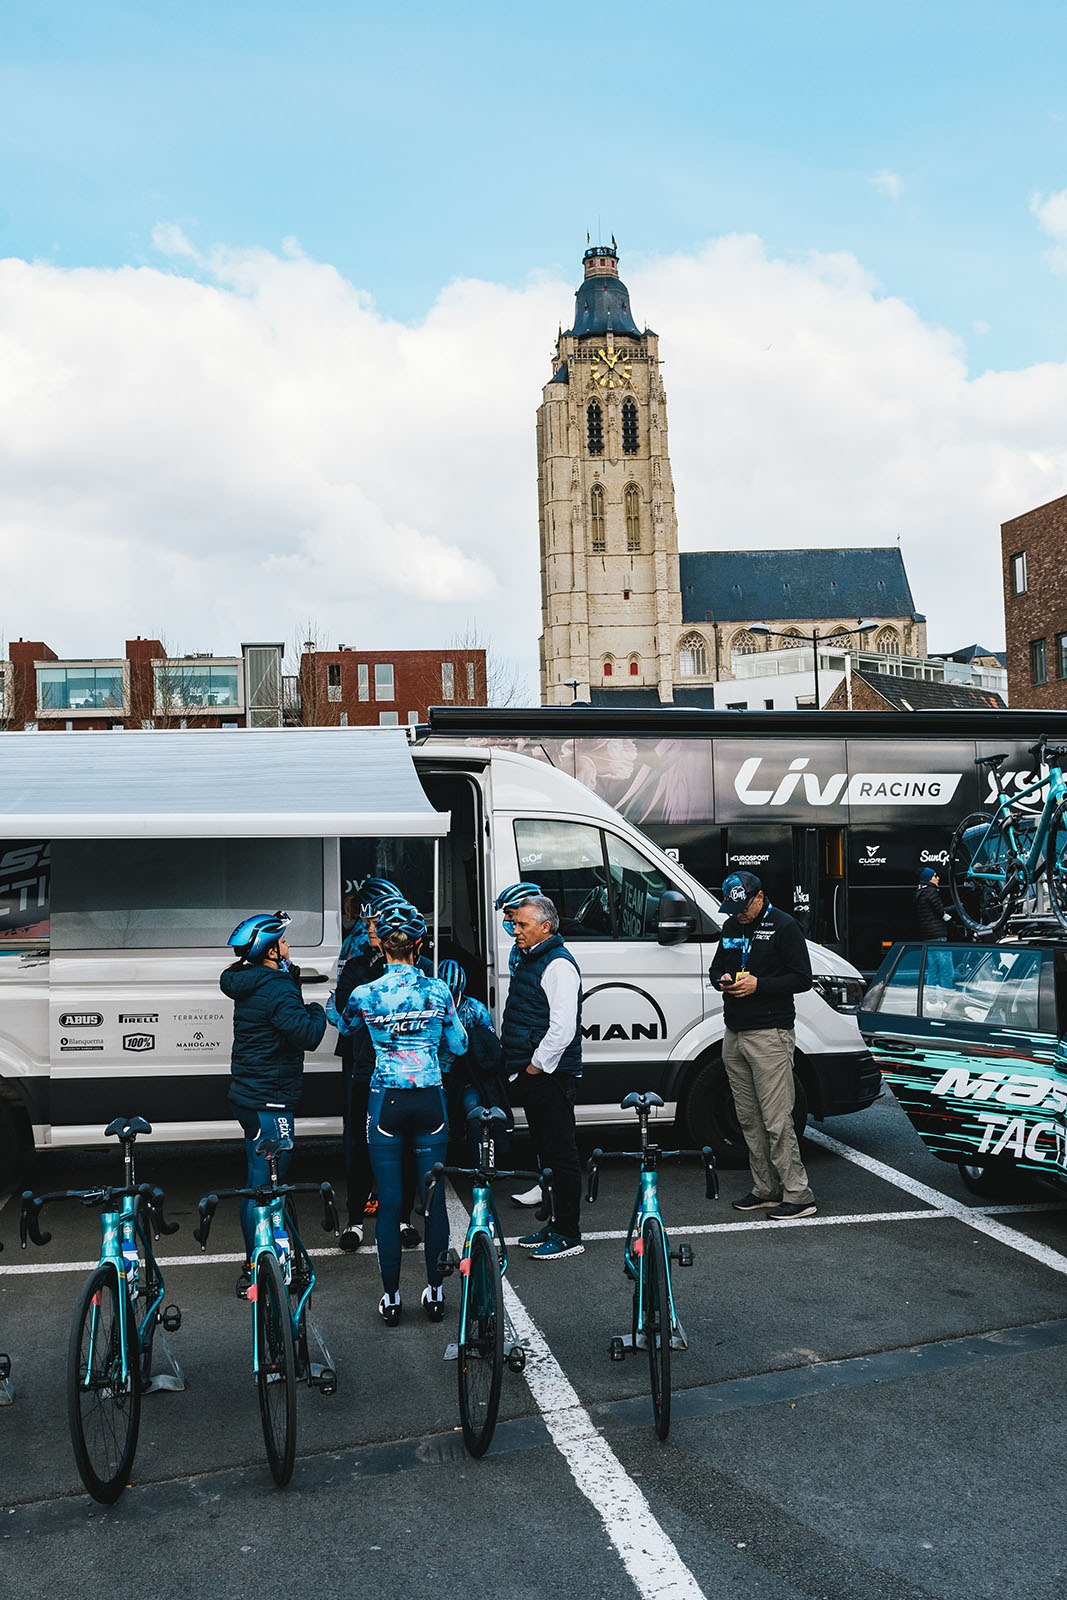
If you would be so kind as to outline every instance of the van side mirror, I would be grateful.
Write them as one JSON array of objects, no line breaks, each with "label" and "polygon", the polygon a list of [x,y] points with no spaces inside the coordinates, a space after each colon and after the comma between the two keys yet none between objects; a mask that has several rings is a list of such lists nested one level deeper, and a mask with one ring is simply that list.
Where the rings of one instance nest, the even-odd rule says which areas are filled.
[{"label": "van side mirror", "polygon": [[675,889],[666,889],[660,897],[657,916],[657,938],[660,945],[670,945],[684,942],[696,930],[697,920],[695,908],[687,896]]}]

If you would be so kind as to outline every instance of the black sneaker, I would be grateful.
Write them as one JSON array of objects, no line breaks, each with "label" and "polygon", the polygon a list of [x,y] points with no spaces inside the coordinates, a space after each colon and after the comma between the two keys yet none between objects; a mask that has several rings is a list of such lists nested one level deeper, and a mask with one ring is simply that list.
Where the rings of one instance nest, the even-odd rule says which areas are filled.
[{"label": "black sneaker", "polygon": [[752,1211],[779,1206],[781,1202],[776,1197],[762,1197],[750,1192],[732,1203],[732,1208],[742,1212]]},{"label": "black sneaker", "polygon": [[340,1236],[339,1247],[344,1253],[354,1253],[360,1249],[364,1241],[363,1229],[361,1225],[350,1221]]},{"label": "black sneaker", "polygon": [[547,1241],[551,1237],[552,1231],[551,1224],[547,1224],[542,1228],[535,1232],[519,1237],[517,1243],[524,1249],[534,1249]]},{"label": "black sneaker", "polygon": [[402,1250],[411,1250],[417,1248],[422,1241],[419,1232],[409,1224],[402,1224],[400,1230],[400,1241]]},{"label": "black sneaker", "polygon": [[445,1307],[444,1293],[443,1286],[433,1287],[428,1285],[422,1292],[421,1301],[425,1314],[429,1321],[437,1322],[443,1319]]},{"label": "black sneaker", "polygon": [[817,1207],[813,1200],[803,1204],[795,1204],[783,1202],[767,1212],[768,1220],[796,1220],[810,1216],[816,1213]]},{"label": "black sneaker", "polygon": [[399,1292],[392,1300],[389,1295],[383,1294],[379,1302],[378,1308],[379,1314],[387,1326],[394,1327],[399,1323],[401,1315],[401,1304]]}]

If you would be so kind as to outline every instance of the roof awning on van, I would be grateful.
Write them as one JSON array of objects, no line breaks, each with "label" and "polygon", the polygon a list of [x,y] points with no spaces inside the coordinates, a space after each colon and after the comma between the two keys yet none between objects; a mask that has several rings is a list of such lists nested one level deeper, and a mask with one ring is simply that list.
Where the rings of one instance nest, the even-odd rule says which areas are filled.
[{"label": "roof awning on van", "polygon": [[441,837],[448,832],[450,816],[433,809],[419,782],[402,729],[296,728],[292,729],[0,733],[0,840],[71,838],[396,836]]}]

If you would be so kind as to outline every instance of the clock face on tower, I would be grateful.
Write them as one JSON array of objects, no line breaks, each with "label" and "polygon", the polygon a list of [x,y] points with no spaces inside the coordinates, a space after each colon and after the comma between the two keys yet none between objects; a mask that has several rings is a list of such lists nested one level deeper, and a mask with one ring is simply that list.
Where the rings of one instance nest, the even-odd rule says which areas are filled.
[{"label": "clock face on tower", "polygon": [[627,386],[631,377],[632,365],[628,352],[621,350],[608,351],[603,348],[598,348],[592,364],[592,376],[595,385],[603,389],[621,388]]}]

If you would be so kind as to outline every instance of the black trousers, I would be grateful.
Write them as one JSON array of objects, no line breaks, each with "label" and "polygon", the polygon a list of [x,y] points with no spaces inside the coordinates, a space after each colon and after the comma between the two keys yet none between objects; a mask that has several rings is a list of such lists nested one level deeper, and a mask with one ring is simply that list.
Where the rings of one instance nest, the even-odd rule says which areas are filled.
[{"label": "black trousers", "polygon": [[552,1168],[557,1231],[569,1238],[580,1238],[580,1212],[581,1174],[575,1135],[575,1106],[577,1079],[572,1073],[531,1074],[523,1070],[520,1076],[522,1095],[531,1137],[543,1167]]}]

